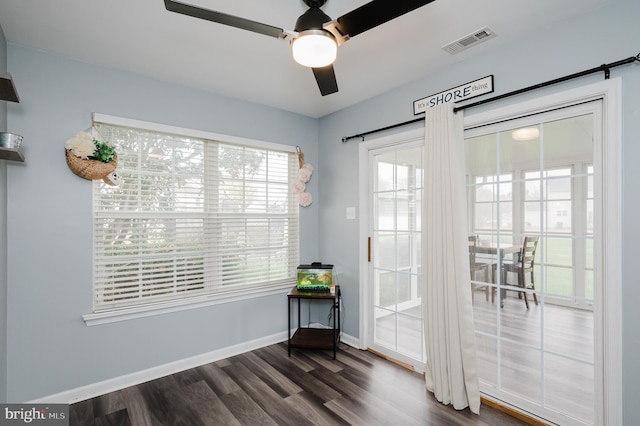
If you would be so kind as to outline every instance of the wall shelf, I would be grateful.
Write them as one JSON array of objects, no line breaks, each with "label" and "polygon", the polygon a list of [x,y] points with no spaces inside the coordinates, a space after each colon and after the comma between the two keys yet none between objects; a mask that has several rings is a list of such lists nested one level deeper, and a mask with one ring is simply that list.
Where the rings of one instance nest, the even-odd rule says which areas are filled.
[{"label": "wall shelf", "polygon": [[9,73],[0,76],[0,100],[9,101],[19,103],[19,96],[13,82],[12,77]]},{"label": "wall shelf", "polygon": [[15,149],[0,147],[0,159],[15,161],[24,162],[24,156],[20,150],[19,149]]},{"label": "wall shelf", "polygon": [[[11,75],[8,73],[0,76],[0,100],[3,101],[19,102],[19,96],[16,89]],[[0,147],[0,159],[15,161],[24,162],[24,157],[22,153],[19,149]]]}]

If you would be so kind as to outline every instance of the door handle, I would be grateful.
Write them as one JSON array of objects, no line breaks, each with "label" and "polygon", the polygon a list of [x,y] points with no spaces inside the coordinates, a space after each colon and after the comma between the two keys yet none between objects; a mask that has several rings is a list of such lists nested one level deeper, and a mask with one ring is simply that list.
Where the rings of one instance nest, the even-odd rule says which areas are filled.
[{"label": "door handle", "polygon": [[371,262],[371,237],[368,237],[368,262]]}]

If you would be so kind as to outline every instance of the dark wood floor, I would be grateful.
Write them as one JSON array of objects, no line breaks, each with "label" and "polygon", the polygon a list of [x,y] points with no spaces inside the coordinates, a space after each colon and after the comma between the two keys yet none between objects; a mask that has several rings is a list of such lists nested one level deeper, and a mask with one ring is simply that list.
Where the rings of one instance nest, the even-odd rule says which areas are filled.
[{"label": "dark wood floor", "polygon": [[331,351],[292,351],[292,356],[288,358],[286,343],[280,343],[74,404],[70,406],[70,425],[172,425],[408,425],[522,425],[522,422],[488,406],[482,406],[479,417],[467,409],[459,411],[439,403],[425,390],[423,376],[368,352],[358,350],[342,344],[335,361]]}]

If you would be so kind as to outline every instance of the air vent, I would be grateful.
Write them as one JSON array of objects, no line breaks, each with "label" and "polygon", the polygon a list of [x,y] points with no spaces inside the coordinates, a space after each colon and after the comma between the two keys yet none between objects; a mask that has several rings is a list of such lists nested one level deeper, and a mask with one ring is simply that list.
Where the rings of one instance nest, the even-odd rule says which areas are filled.
[{"label": "air vent", "polygon": [[487,27],[478,30],[473,33],[463,37],[449,44],[442,47],[442,49],[451,54],[455,54],[479,43],[490,39],[496,36],[496,35],[492,30]]}]

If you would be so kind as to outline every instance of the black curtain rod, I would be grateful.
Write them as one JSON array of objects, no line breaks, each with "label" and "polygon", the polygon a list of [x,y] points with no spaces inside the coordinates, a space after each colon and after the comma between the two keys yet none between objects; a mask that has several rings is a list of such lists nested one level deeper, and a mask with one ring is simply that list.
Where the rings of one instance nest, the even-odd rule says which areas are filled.
[{"label": "black curtain rod", "polygon": [[[537,84],[493,97],[458,107],[453,108],[454,113],[463,110],[495,101],[534,90],[573,79],[603,71],[606,79],[610,78],[610,69],[616,67],[638,61],[640,61],[640,54],[608,64],[604,64],[597,67],[562,77],[542,83]],[[364,141],[364,136],[375,133],[415,123],[424,120],[424,117],[415,119],[377,129],[354,135],[342,138],[342,142],[344,143],[353,138],[362,138]]]},{"label": "black curtain rod", "polygon": [[610,75],[610,69],[619,66],[631,63],[635,61],[640,61],[640,52],[637,56],[631,57],[608,64],[604,64],[597,67],[545,82],[510,92],[490,98],[482,100],[455,108],[453,110],[456,114],[458,111],[477,106],[534,90],[566,81],[602,71],[604,72],[605,79],[609,79]]},{"label": "black curtain rod", "polygon": [[354,135],[342,138],[342,142],[344,143],[351,139],[361,137],[364,141],[364,136],[371,134],[380,132],[386,130],[407,125],[421,121],[425,121],[423,117],[395,124],[369,131]]}]

